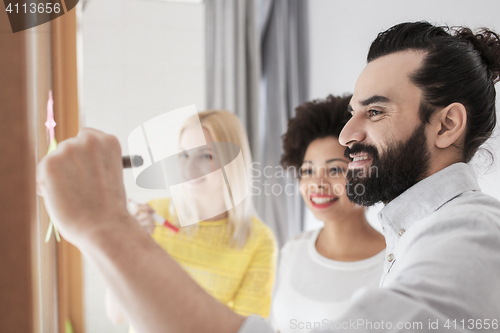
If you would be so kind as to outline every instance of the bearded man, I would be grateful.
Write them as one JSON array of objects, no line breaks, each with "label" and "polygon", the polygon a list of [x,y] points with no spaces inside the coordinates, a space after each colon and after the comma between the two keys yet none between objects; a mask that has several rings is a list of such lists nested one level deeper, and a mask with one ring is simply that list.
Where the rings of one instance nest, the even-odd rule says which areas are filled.
[{"label": "bearded man", "polygon": [[[347,188],[353,202],[367,206],[380,201],[386,204],[379,216],[387,243],[387,258],[380,289],[368,289],[358,292],[347,314],[336,322],[324,321],[319,325],[331,331],[379,332],[464,331],[498,331],[500,311],[500,202],[480,192],[474,172],[468,164],[480,145],[490,137],[496,122],[494,83],[498,81],[500,69],[500,43],[498,35],[488,29],[475,33],[466,28],[447,29],[424,22],[399,24],[380,34],[370,48],[367,65],[357,81],[350,104],[351,117],[338,139],[347,147],[346,156],[351,160]],[[273,332],[263,319],[252,316],[244,319],[213,299],[191,280],[185,271],[147,236],[127,212],[122,180],[121,151],[116,138],[88,128],[80,132],[79,137],[63,142],[57,151],[42,160],[38,167],[38,188],[53,219],[66,239],[75,244],[102,272],[110,288],[123,306],[127,317],[140,332],[183,332],[252,333]]]}]

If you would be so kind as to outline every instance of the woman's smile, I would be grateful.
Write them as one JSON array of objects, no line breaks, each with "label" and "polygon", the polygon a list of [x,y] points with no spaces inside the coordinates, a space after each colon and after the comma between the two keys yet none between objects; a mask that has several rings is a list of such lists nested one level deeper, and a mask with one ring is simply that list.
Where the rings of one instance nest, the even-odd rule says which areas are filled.
[{"label": "woman's smile", "polygon": [[313,207],[317,209],[325,209],[329,207],[339,200],[337,196],[321,194],[310,194],[309,198],[312,206]]}]

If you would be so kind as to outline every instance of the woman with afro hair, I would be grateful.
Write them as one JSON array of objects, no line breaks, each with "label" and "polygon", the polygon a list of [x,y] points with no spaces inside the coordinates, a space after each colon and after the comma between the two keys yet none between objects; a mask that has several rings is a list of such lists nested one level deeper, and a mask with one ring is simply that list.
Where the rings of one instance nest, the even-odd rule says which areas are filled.
[{"label": "woman with afro hair", "polygon": [[367,286],[377,286],[383,270],[385,250],[385,238],[368,223],[365,213],[365,208],[351,203],[346,195],[345,178],[349,162],[344,156],[344,148],[337,142],[340,132],[350,116],[347,109],[351,96],[335,97],[330,95],[325,100],[317,100],[300,105],[296,110],[296,116],[289,121],[287,131],[283,138],[284,151],[281,161],[282,167],[296,169],[302,198],[318,220],[325,222],[323,228],[302,233],[286,243],[281,252],[277,281],[271,312],[271,322],[280,333],[293,332],[305,332],[311,329],[325,327],[325,319],[329,323],[342,315],[347,308],[351,297],[357,289]]}]

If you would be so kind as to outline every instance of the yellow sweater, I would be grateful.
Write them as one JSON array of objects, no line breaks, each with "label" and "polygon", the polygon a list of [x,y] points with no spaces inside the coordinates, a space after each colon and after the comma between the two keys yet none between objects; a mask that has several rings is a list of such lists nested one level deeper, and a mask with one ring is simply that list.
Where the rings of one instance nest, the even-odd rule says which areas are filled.
[{"label": "yellow sweater", "polygon": [[[227,229],[228,219],[198,222],[198,229],[190,233],[188,229],[183,228],[177,233],[163,226],[156,227],[152,236],[159,245],[184,268],[193,279],[212,296],[239,314],[244,315],[256,314],[265,317],[269,315],[277,252],[274,234],[264,223],[254,217],[252,221],[252,232],[243,248],[230,247],[230,239]],[[172,217],[169,213],[169,199],[159,199],[148,203],[158,214],[170,221]]]}]

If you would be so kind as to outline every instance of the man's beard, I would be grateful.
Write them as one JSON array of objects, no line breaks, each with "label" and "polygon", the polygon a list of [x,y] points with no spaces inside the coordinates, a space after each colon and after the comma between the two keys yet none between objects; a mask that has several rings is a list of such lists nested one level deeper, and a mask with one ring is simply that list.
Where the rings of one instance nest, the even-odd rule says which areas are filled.
[{"label": "man's beard", "polygon": [[425,125],[423,122],[413,133],[407,141],[389,144],[387,148],[380,157],[376,147],[372,145],[359,144],[355,144],[350,148],[346,148],[345,153],[345,157],[351,160],[350,154],[362,153],[368,153],[373,160],[365,176],[364,169],[349,169],[345,179],[347,180],[346,189],[347,195],[350,201],[359,205],[366,206],[371,206],[379,202],[388,203],[400,195],[423,178],[429,167],[430,153],[427,147],[427,142],[425,134]]}]

